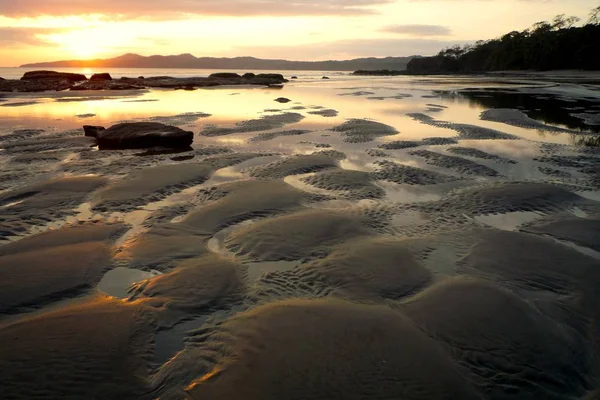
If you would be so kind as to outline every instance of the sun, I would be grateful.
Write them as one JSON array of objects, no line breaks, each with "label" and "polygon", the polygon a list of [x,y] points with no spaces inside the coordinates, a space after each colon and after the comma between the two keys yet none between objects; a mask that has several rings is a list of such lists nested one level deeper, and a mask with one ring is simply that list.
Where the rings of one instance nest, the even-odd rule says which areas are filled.
[{"label": "sun", "polygon": [[106,27],[96,27],[96,28],[76,30],[56,33],[44,35],[43,39],[48,42],[54,44],[62,52],[80,59],[91,59],[109,51],[112,48],[117,47],[123,43],[117,32]]}]

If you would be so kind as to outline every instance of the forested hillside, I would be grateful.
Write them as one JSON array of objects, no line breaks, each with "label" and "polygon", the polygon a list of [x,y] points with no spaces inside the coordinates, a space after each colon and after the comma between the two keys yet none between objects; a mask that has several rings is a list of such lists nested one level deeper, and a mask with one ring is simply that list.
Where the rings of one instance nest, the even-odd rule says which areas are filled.
[{"label": "forested hillside", "polygon": [[457,46],[445,49],[435,56],[414,59],[407,65],[407,71],[412,74],[465,73],[511,70],[535,70],[539,71],[569,69],[600,70],[600,7],[591,11],[589,19],[583,26],[576,26],[581,20],[576,17],[557,16],[550,22],[540,22],[528,29],[521,31],[513,31],[499,38],[487,41],[479,41],[475,45]]}]

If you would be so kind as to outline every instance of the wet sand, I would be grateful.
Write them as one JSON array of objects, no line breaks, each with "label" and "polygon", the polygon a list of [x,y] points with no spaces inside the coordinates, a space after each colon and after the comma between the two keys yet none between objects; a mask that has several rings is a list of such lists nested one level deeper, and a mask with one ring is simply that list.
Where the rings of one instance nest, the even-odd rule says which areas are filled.
[{"label": "wet sand", "polygon": [[[0,111],[0,399],[295,399],[383,400],[400,399],[593,399],[600,389],[600,295],[600,148],[582,145],[599,134],[600,96],[593,84],[554,82],[545,77],[359,77],[330,74],[331,79],[304,75],[280,88],[223,87],[185,92],[155,88],[114,92],[3,93]],[[126,121],[162,123],[195,132],[191,149],[98,150],[94,138],[84,137],[82,125],[109,126]]]}]

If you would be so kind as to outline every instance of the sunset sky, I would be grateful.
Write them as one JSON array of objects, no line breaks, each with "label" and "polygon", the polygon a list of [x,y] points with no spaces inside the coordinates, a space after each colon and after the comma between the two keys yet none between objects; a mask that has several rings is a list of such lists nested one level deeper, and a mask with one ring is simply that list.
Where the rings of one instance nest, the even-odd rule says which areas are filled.
[{"label": "sunset sky", "polygon": [[29,62],[87,58],[105,58],[132,52],[144,55],[191,53],[196,56],[249,56],[303,60],[343,59],[371,56],[405,56],[415,54],[430,55],[449,45],[496,37],[512,30],[526,28],[538,21],[547,20],[558,14],[576,15],[585,20],[590,10],[600,4],[596,0],[289,0],[0,0],[0,66],[15,66]]}]

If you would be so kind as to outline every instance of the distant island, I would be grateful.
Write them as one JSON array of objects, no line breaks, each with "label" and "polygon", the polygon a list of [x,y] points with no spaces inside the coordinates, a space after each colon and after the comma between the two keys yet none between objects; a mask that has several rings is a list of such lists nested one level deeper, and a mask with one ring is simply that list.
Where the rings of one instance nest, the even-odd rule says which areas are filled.
[{"label": "distant island", "polygon": [[580,19],[576,17],[557,16],[550,22],[539,22],[530,28],[523,31],[514,31],[494,40],[479,41],[474,45],[456,46],[445,49],[435,56],[412,59],[408,64],[406,73],[412,75],[441,74],[466,74],[499,71],[509,71],[528,70],[539,71],[562,70],[600,70],[600,6],[592,11],[588,22],[582,26],[574,26]]},{"label": "distant island", "polygon": [[163,55],[143,56],[136,54],[126,54],[115,58],[90,60],[72,60],[38,63],[21,65],[22,68],[63,68],[67,67],[78,68],[158,68],[219,69],[224,70],[228,69],[245,70],[299,70],[332,71],[379,70],[405,70],[411,60],[421,56],[374,58],[363,58],[341,61],[295,61],[272,59],[262,59],[251,57],[219,58],[209,57],[198,57],[188,54],[161,56]]}]

